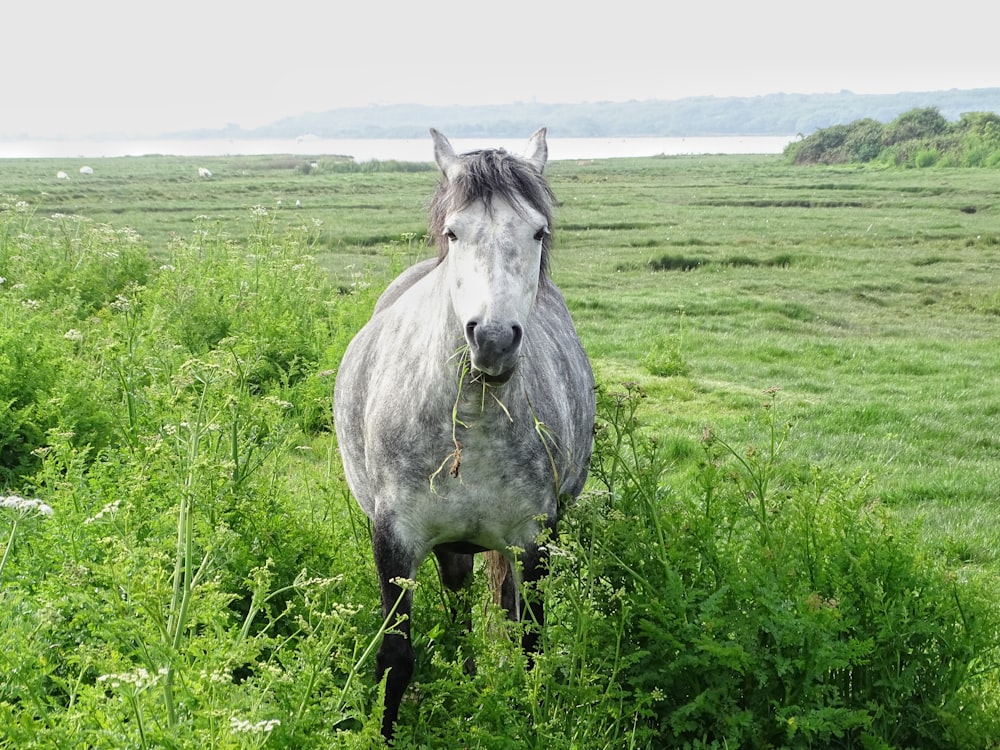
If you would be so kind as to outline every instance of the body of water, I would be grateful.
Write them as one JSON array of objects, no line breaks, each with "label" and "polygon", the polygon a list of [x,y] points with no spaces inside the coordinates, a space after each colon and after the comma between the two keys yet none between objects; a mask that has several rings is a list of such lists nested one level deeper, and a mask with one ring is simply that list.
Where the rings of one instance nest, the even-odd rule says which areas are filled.
[{"label": "body of water", "polygon": [[[351,156],[358,162],[373,160],[432,161],[432,143],[429,137],[416,139],[329,139],[306,137],[296,139],[108,140],[0,140],[0,158],[92,158],[151,155],[206,156],[285,154],[309,156],[338,155]],[[779,154],[795,136],[722,136],[718,137],[568,138],[549,138],[548,143],[550,160],[577,160],[666,155],[727,154]],[[501,147],[520,153],[528,139],[454,138],[451,142],[459,152],[486,147]]]}]

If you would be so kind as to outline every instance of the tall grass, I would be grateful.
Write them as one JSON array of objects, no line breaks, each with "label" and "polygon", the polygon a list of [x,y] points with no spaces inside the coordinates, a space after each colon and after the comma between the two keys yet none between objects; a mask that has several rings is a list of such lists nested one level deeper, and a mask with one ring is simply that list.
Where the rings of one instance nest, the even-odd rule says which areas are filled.
[{"label": "tall grass", "polygon": [[[452,624],[452,606],[428,562],[415,593],[416,679],[401,710],[400,745],[436,747],[997,747],[1000,700],[996,574],[982,542],[996,525],[984,512],[991,467],[978,457],[991,450],[984,363],[992,351],[978,330],[992,316],[990,217],[976,213],[979,238],[912,240],[951,220],[933,207],[879,225],[896,249],[879,262],[867,230],[833,231],[840,214],[787,215],[788,208],[746,207],[730,170],[685,173],[672,219],[642,202],[652,180],[671,184],[677,164],[648,160],[631,171],[614,165],[572,175],[555,165],[570,229],[560,236],[555,265],[603,383],[592,479],[579,503],[566,509],[546,580],[536,591],[551,612],[537,664],[527,670],[516,637],[476,579],[472,634]],[[379,741],[378,693],[369,656],[383,628],[367,523],[348,494],[330,428],[330,391],[341,353],[387,279],[346,256],[330,256],[313,226],[289,226],[285,209],[243,208],[238,231],[216,219],[196,219],[161,247],[130,230],[64,214],[54,215],[12,198],[0,208],[0,492],[0,748],[243,747],[374,747]],[[373,247],[365,262],[389,270],[420,251],[405,226],[398,243]],[[678,245],[709,261],[687,271],[646,265]],[[824,195],[872,190],[862,179],[836,174],[813,180]],[[885,474],[905,462],[927,468],[887,482]],[[772,234],[753,234],[760,210],[777,226]],[[949,387],[963,398],[926,398]],[[914,505],[930,516],[921,527]]]},{"label": "tall grass", "polygon": [[[242,747],[373,747],[379,744],[379,701],[369,656],[383,629],[367,524],[347,493],[328,420],[333,374],[349,338],[368,316],[384,278],[324,269],[312,231],[287,229],[273,209],[244,209],[245,232],[202,220],[153,254],[135,232],[69,216],[43,216],[14,199],[0,210],[0,396],[3,425],[0,532],[0,748]],[[744,385],[730,400],[692,385],[708,371],[704,337],[732,335],[691,283],[677,330],[660,327],[656,345],[637,358],[596,337],[597,323],[608,321],[600,294],[583,304],[584,274],[562,267],[603,381],[592,481],[578,504],[566,509],[559,538],[551,541],[551,575],[531,595],[546,597],[545,653],[527,670],[515,630],[493,609],[478,578],[472,596],[475,628],[467,637],[452,622],[452,606],[428,562],[415,593],[416,678],[402,707],[398,743],[415,747],[549,748],[772,747],[995,747],[1000,714],[995,579],[988,566],[942,565],[915,522],[899,517],[880,491],[877,476],[811,453],[816,428],[803,415],[801,386],[780,392]],[[740,306],[770,323],[784,321],[806,346],[847,369],[860,366],[815,337],[813,303],[799,299]],[[896,406],[861,403],[823,418],[849,420],[852,430],[884,430]],[[682,408],[698,399],[715,400],[709,428],[665,427],[664,403]],[[679,274],[782,273],[788,269],[719,263]],[[788,340],[774,336],[754,346],[754,362],[782,362]],[[382,268],[417,250],[409,234],[378,253]],[[942,349],[904,359],[912,371],[935,377]],[[662,284],[662,272],[626,271],[630,285]],[[896,367],[871,355],[865,369]],[[619,386],[622,371],[644,382]],[[751,356],[731,345],[736,364]],[[623,311],[637,302],[620,293]]]},{"label": "tall grass", "polygon": [[[363,288],[341,301],[298,236],[274,237],[267,213],[257,210],[254,238],[247,246],[199,233],[173,244],[167,263],[125,281],[117,270],[135,259],[119,251],[105,227],[87,227],[83,242],[63,246],[60,226],[29,220],[0,245],[5,290],[0,294],[11,350],[33,358],[10,363],[3,394],[22,436],[11,444],[5,485],[43,499],[52,514],[43,518],[15,506],[3,510],[11,524],[2,584],[4,670],[0,699],[1,742],[10,747],[242,747],[308,735],[313,724],[332,732],[341,716],[362,705],[360,680],[342,680],[362,669],[356,581],[343,575],[365,547],[357,532],[328,521],[343,499],[337,491],[307,500],[304,487],[290,482],[304,436],[328,427],[330,374],[351,324],[373,301]],[[105,281],[81,297],[81,284],[49,282],[53,274],[85,277],[93,265]],[[337,484],[329,462],[323,459],[309,481]],[[4,220],[25,222],[17,209]],[[374,638],[377,621],[363,635]]]}]

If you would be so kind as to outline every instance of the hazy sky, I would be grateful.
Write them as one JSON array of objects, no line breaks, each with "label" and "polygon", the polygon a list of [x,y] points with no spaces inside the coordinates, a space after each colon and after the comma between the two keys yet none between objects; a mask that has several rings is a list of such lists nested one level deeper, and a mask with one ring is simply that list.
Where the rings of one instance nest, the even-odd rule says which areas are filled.
[{"label": "hazy sky", "polygon": [[263,4],[257,0],[15,0],[5,5],[0,26],[0,135],[68,136],[108,134],[153,135],[188,128],[217,128],[233,122],[249,129],[287,116],[346,106],[395,103],[500,104],[516,101],[567,102],[824,92],[883,93],[1000,86],[1000,5],[988,0],[958,0],[929,5],[880,0],[840,0],[836,2],[699,0],[681,5],[667,0],[502,0],[484,4],[471,0],[287,0]]}]

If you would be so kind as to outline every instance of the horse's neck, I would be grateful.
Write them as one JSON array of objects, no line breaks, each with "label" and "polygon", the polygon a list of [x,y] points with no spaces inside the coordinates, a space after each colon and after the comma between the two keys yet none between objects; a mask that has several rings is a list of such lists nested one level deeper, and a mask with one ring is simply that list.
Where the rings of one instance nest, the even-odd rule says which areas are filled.
[{"label": "horse's neck", "polygon": [[441,372],[456,373],[464,340],[462,324],[454,314],[449,291],[445,282],[443,266],[435,265],[431,270],[423,269],[409,287],[399,292],[386,310],[390,316],[388,335],[406,337],[405,348],[411,357],[428,366],[439,365]]}]

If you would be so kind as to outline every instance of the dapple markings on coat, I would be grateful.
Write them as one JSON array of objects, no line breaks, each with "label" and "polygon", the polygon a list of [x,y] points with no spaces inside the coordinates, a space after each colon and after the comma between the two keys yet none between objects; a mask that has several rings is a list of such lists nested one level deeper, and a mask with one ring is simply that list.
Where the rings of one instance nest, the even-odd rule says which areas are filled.
[{"label": "dapple markings on coat", "polygon": [[[376,658],[376,674],[382,680],[387,671],[383,736],[392,739],[401,700],[412,675],[415,658],[410,636],[411,593],[400,586],[400,579],[414,579],[421,562],[432,552],[437,558],[443,585],[455,591],[470,583],[475,552],[499,551],[508,563],[500,600],[511,616],[543,624],[541,597],[521,598],[520,583],[538,580],[546,571],[546,549],[537,542],[545,529],[555,534],[560,498],[576,498],[585,484],[592,447],[595,402],[593,374],[563,298],[548,274],[554,198],[542,173],[548,157],[544,128],[531,137],[523,157],[498,149],[456,154],[446,137],[432,129],[435,159],[444,176],[430,204],[430,234],[439,254],[404,271],[382,294],[371,318],[348,346],[335,385],[335,425],[348,485],[370,521],[384,618],[394,609],[398,624],[385,634]],[[528,627],[521,643],[529,654],[537,648],[538,630]]]}]

